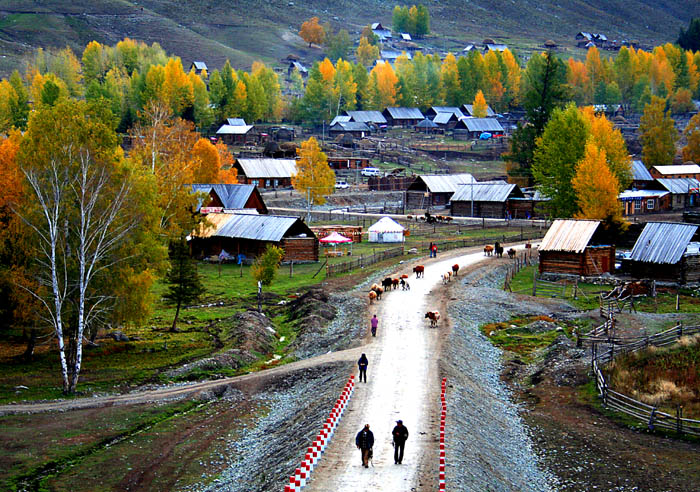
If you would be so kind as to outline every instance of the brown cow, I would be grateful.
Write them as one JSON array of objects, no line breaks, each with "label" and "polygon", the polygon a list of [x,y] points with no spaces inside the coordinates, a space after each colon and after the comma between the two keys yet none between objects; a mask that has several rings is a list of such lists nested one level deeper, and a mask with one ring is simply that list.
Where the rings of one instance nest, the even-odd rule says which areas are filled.
[{"label": "brown cow", "polygon": [[442,275],[443,284],[446,285],[449,281],[450,283],[451,273],[452,272],[447,272]]},{"label": "brown cow", "polygon": [[368,294],[369,299],[369,303],[372,304],[374,300],[375,300],[378,298],[377,294],[374,290],[370,290]]},{"label": "brown cow", "polygon": [[426,319],[430,319],[430,326],[433,327],[437,327],[438,323],[440,319],[440,313],[437,311],[426,312],[425,317]]},{"label": "brown cow", "polygon": [[460,268],[458,264],[454,264],[452,267],[452,272],[455,277],[458,275],[459,268]]},{"label": "brown cow", "polygon": [[425,271],[424,265],[418,265],[413,268],[413,272],[417,273],[416,274],[416,278],[419,278],[424,277],[424,269]]},{"label": "brown cow", "polygon": [[393,290],[396,290],[398,288],[400,280],[399,278],[393,278],[392,280],[392,284]]},{"label": "brown cow", "polygon": [[494,249],[495,248],[491,245],[486,245],[484,248],[484,252],[485,256],[492,256]]}]

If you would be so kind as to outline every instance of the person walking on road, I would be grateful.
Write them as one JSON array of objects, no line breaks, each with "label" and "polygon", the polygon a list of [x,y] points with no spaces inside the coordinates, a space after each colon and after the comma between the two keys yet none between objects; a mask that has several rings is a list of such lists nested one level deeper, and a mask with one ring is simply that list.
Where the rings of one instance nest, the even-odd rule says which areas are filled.
[{"label": "person walking on road", "polygon": [[356,439],[356,444],[357,448],[361,450],[362,467],[368,468],[368,463],[371,457],[371,454],[374,442],[374,438],[373,434],[370,430],[369,424],[366,424],[362,430],[357,434]]},{"label": "person walking on road", "polygon": [[358,361],[359,373],[359,381],[363,383],[363,377],[366,384],[367,380],[366,373],[368,364],[368,360],[365,354],[363,353]]},{"label": "person walking on road", "polygon": [[429,258],[432,258],[433,256],[433,243],[431,240],[429,247]]},{"label": "person walking on road", "polygon": [[432,249],[432,257],[435,258],[437,257],[438,248],[437,244],[433,244]]},{"label": "person walking on road", "polygon": [[371,320],[371,332],[373,337],[377,336],[376,335],[377,328],[378,324],[378,319],[376,315],[377,314],[374,314]]},{"label": "person walking on road", "polygon": [[394,458],[395,464],[402,464],[404,452],[405,443],[409,435],[407,428],[403,424],[402,420],[397,420],[394,428],[392,432],[394,451]]}]

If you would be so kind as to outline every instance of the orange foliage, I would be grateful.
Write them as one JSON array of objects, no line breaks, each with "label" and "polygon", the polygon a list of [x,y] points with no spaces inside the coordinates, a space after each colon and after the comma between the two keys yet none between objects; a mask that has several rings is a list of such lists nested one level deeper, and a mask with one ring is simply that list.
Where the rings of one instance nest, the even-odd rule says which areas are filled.
[{"label": "orange foliage", "polygon": [[621,212],[618,197],[619,183],[607,164],[605,151],[600,149],[591,141],[586,144],[585,154],[582,160],[578,163],[575,176],[572,180],[572,184],[577,197],[579,208],[576,218],[601,220],[613,217],[621,217]]},{"label": "orange foliage", "polygon": [[237,174],[237,169],[233,167],[234,161],[234,157],[228,149],[227,145],[221,141],[218,141],[215,147],[219,155],[220,163],[219,179],[221,183],[228,184],[234,184],[238,183]]},{"label": "orange foliage", "polygon": [[370,73],[370,85],[373,97],[373,107],[380,108],[394,106],[396,102],[396,96],[398,79],[393,69],[389,63],[378,63]]},{"label": "orange foliage", "polygon": [[485,118],[487,115],[487,111],[488,107],[483,92],[479,89],[473,102],[473,116],[479,118]]},{"label": "orange foliage", "polygon": [[321,44],[325,38],[325,30],[319,23],[319,17],[313,17],[302,24],[299,34],[303,40],[309,43],[309,47],[311,47],[312,43]]},{"label": "orange foliage", "polygon": [[3,191],[0,195],[0,209],[2,209],[20,203],[23,193],[23,177],[20,169],[17,163],[16,157],[22,137],[19,131],[12,131],[9,136],[0,140],[0,183],[2,183]]}]

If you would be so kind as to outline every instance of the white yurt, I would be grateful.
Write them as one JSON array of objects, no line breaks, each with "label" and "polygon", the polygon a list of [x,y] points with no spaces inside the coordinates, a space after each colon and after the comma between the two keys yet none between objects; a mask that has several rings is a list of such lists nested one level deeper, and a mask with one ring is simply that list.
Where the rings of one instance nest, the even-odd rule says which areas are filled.
[{"label": "white yurt", "polygon": [[369,235],[369,242],[384,243],[396,243],[404,241],[404,227],[389,217],[383,217],[374,224],[368,229]]}]

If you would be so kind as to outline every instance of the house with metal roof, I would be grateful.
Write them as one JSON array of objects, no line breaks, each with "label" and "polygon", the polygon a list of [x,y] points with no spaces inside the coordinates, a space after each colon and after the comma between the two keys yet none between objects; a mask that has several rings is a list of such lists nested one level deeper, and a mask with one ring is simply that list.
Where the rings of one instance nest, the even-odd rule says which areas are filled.
[{"label": "house with metal roof", "polygon": [[226,120],[226,124],[233,126],[247,126],[245,120],[242,118],[227,118]]},{"label": "house with metal roof", "polygon": [[412,58],[411,52],[402,52],[395,50],[380,50],[380,59],[389,62],[393,64],[401,55],[405,55],[410,61]]},{"label": "house with metal roof", "polygon": [[372,110],[348,110],[344,112],[350,119],[349,121],[359,122],[364,123],[368,125],[377,125],[375,126],[387,125],[387,121],[380,111]]},{"label": "house with metal roof", "polygon": [[329,126],[330,127],[334,126],[337,123],[341,122],[346,123],[352,121],[352,120],[351,116],[345,115],[338,115],[334,117]]},{"label": "house with metal roof", "polygon": [[633,248],[629,259],[623,260],[623,267],[633,278],[661,280],[682,283],[700,281],[700,255],[697,248],[690,248],[691,242],[698,229],[698,225],[682,223],[650,222],[645,225]]},{"label": "house with metal roof", "polygon": [[[473,105],[471,104],[464,104],[460,109],[465,116],[474,116],[473,111]],[[490,106],[487,106],[487,114],[486,116],[490,118],[494,118],[496,117],[496,113],[494,112]]]},{"label": "house with metal roof", "polygon": [[283,261],[318,261],[319,253],[318,239],[310,228],[298,217],[268,215],[212,213],[207,215],[207,221],[198,228],[191,236],[190,245],[192,253],[195,257],[208,257],[214,255],[222,255],[222,251],[233,257],[240,255],[249,259],[257,257],[270,245],[281,247],[284,251]]},{"label": "house with metal roof", "polygon": [[511,184],[503,182],[477,182],[459,186],[450,201],[451,216],[463,216],[497,218],[508,218],[513,216],[509,208],[509,203],[512,198],[524,198],[525,196],[517,184]]},{"label": "house with metal roof", "polygon": [[392,39],[392,33],[390,29],[387,29],[382,26],[381,23],[373,23],[371,26],[372,32],[378,37],[381,42],[385,42],[388,40]]},{"label": "house with metal roof", "polygon": [[308,69],[303,64],[295,60],[290,61],[287,69],[287,73],[288,77],[291,77],[294,71],[298,71],[302,78],[307,78],[309,74]]},{"label": "house with metal roof", "polygon": [[406,193],[406,207],[412,209],[427,209],[431,207],[445,207],[460,185],[475,182],[474,177],[471,174],[465,173],[461,174],[429,175],[418,175],[408,187]]},{"label": "house with metal roof", "polygon": [[190,67],[190,71],[194,70],[197,75],[201,75],[204,71],[208,73],[208,68],[205,62],[201,61],[193,61]]},{"label": "house with metal roof", "polygon": [[274,188],[287,187],[291,186],[291,177],[296,174],[296,160],[292,159],[250,158],[239,158],[234,161],[234,166],[238,172],[238,181],[243,184],[251,184],[255,185],[259,188]]},{"label": "house with metal roof", "polygon": [[615,251],[615,245],[602,244],[603,232],[599,221],[591,220],[558,219],[553,222],[539,246],[539,272],[583,276],[593,276],[611,272],[614,267]]},{"label": "house with metal roof", "polygon": [[652,166],[649,171],[653,178],[689,178],[700,179],[700,165],[692,163],[687,163],[689,164],[662,166]]},{"label": "house with metal roof", "polygon": [[447,112],[441,112],[434,115],[432,119],[433,123],[434,123],[440,127],[446,129],[450,128],[454,128],[460,120],[455,113]]},{"label": "house with metal roof", "polygon": [[234,145],[244,144],[250,141],[257,141],[258,137],[257,132],[254,131],[254,125],[239,125],[241,124],[232,125],[227,123],[221,126],[216,133],[217,137],[227,144]]},{"label": "house with metal roof", "polygon": [[485,54],[486,52],[491,51],[502,52],[508,49],[507,45],[503,44],[492,43],[488,43],[484,45],[484,49],[483,50]]},{"label": "house with metal roof", "polygon": [[482,133],[489,133],[494,136],[497,135],[502,135],[506,132],[496,118],[480,118],[466,117],[459,120],[454,127],[455,130],[466,131],[468,138],[479,139]]},{"label": "house with metal roof", "polygon": [[268,210],[260,193],[256,186],[251,184],[192,184],[192,192],[204,194],[209,196],[202,199],[198,205],[198,212],[203,214],[214,213],[232,213],[236,211],[247,210],[251,210],[261,214],[267,214]]},{"label": "house with metal roof", "polygon": [[419,108],[410,108],[388,107],[381,113],[386,118],[388,126],[393,126],[410,127],[414,126],[424,119],[425,117]]},{"label": "house with metal roof", "polygon": [[434,119],[434,117],[440,113],[445,113],[454,114],[458,118],[462,118],[466,116],[459,107],[434,106],[425,111],[425,115],[427,118]]},{"label": "house with metal roof", "polygon": [[641,190],[625,190],[618,195],[618,199],[622,204],[624,216],[638,215],[643,214],[662,212],[671,209],[671,194],[665,190],[657,190],[643,189]]},{"label": "house with metal roof", "polygon": [[687,208],[696,207],[700,202],[700,180],[692,178],[660,178],[653,181],[648,187],[648,189],[655,189],[668,191],[671,194],[670,205],[671,210],[683,210]]},{"label": "house with metal roof", "polygon": [[341,134],[350,135],[356,138],[363,138],[371,133],[369,128],[364,122],[353,122],[355,121],[343,122],[339,121],[329,127],[329,133],[332,138]]},{"label": "house with metal roof", "polygon": [[642,160],[632,160],[632,164],[631,168],[632,174],[632,181],[631,186],[637,189],[643,189],[647,187],[654,179],[649,172]]}]

